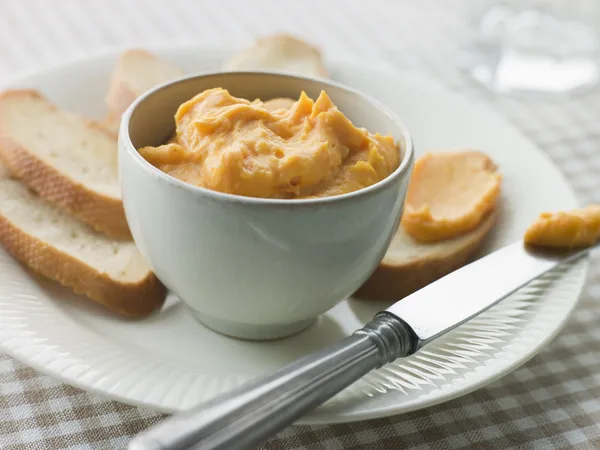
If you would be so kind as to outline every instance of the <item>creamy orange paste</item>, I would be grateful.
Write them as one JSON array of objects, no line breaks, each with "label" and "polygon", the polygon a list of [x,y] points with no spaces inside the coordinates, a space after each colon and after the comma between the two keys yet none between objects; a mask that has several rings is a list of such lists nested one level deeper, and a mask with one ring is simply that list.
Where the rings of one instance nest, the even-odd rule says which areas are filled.
[{"label": "creamy orange paste", "polygon": [[295,100],[288,98],[275,98],[265,101],[263,104],[264,108],[270,111],[285,110],[289,110],[295,104]]},{"label": "creamy orange paste", "polygon": [[181,105],[175,115],[176,133],[166,145],[140,148],[139,152],[149,162],[161,170],[185,182],[220,192],[261,198],[298,198],[332,196],[354,191],[374,184],[390,175],[400,164],[400,148],[391,136],[371,134],[365,129],[356,127],[338,109],[323,91],[315,102],[303,92],[295,103],[287,99],[276,99],[266,102],[258,100],[252,101],[231,96],[227,90],[215,88],[203,92]]},{"label": "creamy orange paste", "polygon": [[500,191],[501,177],[491,159],[481,152],[473,151],[427,153],[416,161],[412,177],[407,194],[402,222],[405,231],[418,241],[427,243],[445,240],[475,229],[495,207]]},{"label": "creamy orange paste", "polygon": [[600,205],[591,205],[584,208],[576,209],[568,212],[542,213],[538,218],[526,231],[524,238],[525,243],[538,246],[556,248],[570,248],[591,246],[600,239]]}]

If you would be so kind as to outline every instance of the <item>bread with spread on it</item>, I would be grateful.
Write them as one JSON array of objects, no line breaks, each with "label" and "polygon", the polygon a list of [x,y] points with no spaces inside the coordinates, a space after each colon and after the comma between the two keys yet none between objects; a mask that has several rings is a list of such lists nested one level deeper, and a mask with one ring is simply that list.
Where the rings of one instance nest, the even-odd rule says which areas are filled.
[{"label": "bread with spread on it", "polygon": [[64,211],[41,198],[16,179],[11,178],[7,169],[0,165],[0,242],[11,255],[35,271],[66,286],[71,287],[75,292],[86,296],[125,316],[136,317],[144,316],[161,307],[167,291],[148,267],[132,241],[116,241],[96,232],[90,227],[80,222]]},{"label": "bread with spread on it", "polygon": [[419,243],[404,231],[401,224],[392,240],[387,252],[379,266],[371,276],[354,295],[357,299],[374,300],[396,301],[420,289],[466,264],[479,248],[494,225],[496,215],[496,211],[491,211],[475,229],[452,239],[429,244]]},{"label": "bread with spread on it", "polygon": [[9,90],[0,94],[0,158],[13,174],[41,196],[98,230],[116,238],[129,238],[130,234],[122,203],[117,164],[117,144],[114,135],[98,124],[89,121],[69,112],[63,111],[35,90]]},{"label": "bread with spread on it", "polygon": [[121,53],[111,78],[106,101],[109,113],[106,122],[112,131],[118,130],[121,115],[137,97],[160,84],[177,78],[185,74],[181,69],[149,52],[141,49],[131,49]]},{"label": "bread with spread on it", "polygon": [[493,161],[481,151],[470,150],[426,153],[416,161],[406,197],[404,212],[401,223],[379,267],[356,293],[357,297],[396,301],[420,289],[464,265],[478,249],[493,226],[497,212],[496,208],[502,177]]}]

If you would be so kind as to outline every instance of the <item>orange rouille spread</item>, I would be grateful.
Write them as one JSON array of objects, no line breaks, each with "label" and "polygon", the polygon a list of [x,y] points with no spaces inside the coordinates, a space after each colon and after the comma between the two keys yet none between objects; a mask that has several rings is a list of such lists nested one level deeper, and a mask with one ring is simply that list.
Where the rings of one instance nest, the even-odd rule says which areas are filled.
[{"label": "orange rouille spread", "polygon": [[526,244],[544,247],[559,248],[567,248],[586,247],[595,244],[600,238],[600,205],[591,205],[584,208],[576,209],[568,212],[542,213],[538,218],[526,231],[524,238]]},{"label": "orange rouille spread", "polygon": [[251,101],[231,96],[227,90],[217,88],[204,91],[181,105],[175,115],[176,133],[164,146],[139,148],[140,154],[155,167],[185,182],[220,192],[261,198],[300,198],[333,196],[358,190],[376,183],[391,174],[400,165],[400,148],[392,137],[373,134],[362,128],[355,127],[332,102],[324,91],[315,102],[303,92],[296,103],[289,99],[276,99],[265,102],[258,100]]},{"label": "orange rouille spread", "polygon": [[499,196],[502,178],[491,159],[481,152],[473,151],[428,153],[416,161],[412,177],[407,194],[402,222],[405,231],[419,242],[429,243],[450,239],[476,228],[495,207]]}]

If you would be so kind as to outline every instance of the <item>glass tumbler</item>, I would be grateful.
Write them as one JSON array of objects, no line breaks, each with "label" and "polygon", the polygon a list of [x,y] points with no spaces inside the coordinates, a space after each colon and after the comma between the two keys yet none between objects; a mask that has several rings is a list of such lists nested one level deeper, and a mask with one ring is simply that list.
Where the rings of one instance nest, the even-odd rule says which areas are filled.
[{"label": "glass tumbler", "polygon": [[600,49],[599,30],[600,0],[464,0],[467,23],[465,40],[461,49],[460,66],[475,79],[496,93],[541,94],[567,94],[595,87],[600,78]]}]

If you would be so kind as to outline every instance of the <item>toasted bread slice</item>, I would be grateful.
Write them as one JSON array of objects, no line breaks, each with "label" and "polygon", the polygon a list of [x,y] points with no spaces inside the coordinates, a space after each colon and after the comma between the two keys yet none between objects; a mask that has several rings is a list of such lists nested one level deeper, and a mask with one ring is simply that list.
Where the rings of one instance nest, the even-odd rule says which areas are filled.
[{"label": "toasted bread slice", "polygon": [[117,165],[117,143],[111,134],[98,125],[59,109],[36,91],[14,90],[0,94],[0,158],[14,175],[43,197],[63,208],[84,222],[112,237],[121,238],[130,237],[121,199]]},{"label": "toasted bread slice", "polygon": [[282,33],[272,35],[259,39],[251,46],[233,55],[224,65],[224,70],[231,70],[273,69],[302,75],[328,78],[328,72],[319,49],[312,45],[289,34]]},{"label": "toasted bread slice", "polygon": [[496,212],[492,210],[477,227],[471,231],[452,239],[430,244],[419,243],[406,233],[401,225],[390,245],[386,254],[380,265],[372,275],[355,294],[356,299],[396,301],[420,289],[466,264],[471,256],[479,249],[484,239],[492,228],[495,221]]},{"label": "toasted bread slice", "polygon": [[83,294],[117,312],[127,316],[143,316],[160,307],[164,302],[166,290],[150,270],[132,241],[116,241],[96,232],[90,227],[80,222],[61,209],[44,200],[16,179],[10,178],[8,169],[0,165],[0,242],[15,258],[39,273],[72,288],[75,292]]},{"label": "toasted bread slice", "polygon": [[122,114],[137,97],[148,90],[162,83],[182,76],[184,72],[170,63],[161,59],[147,51],[139,49],[132,49],[123,52],[120,56],[112,76],[106,101],[109,111],[107,123],[113,132],[117,128]]}]

